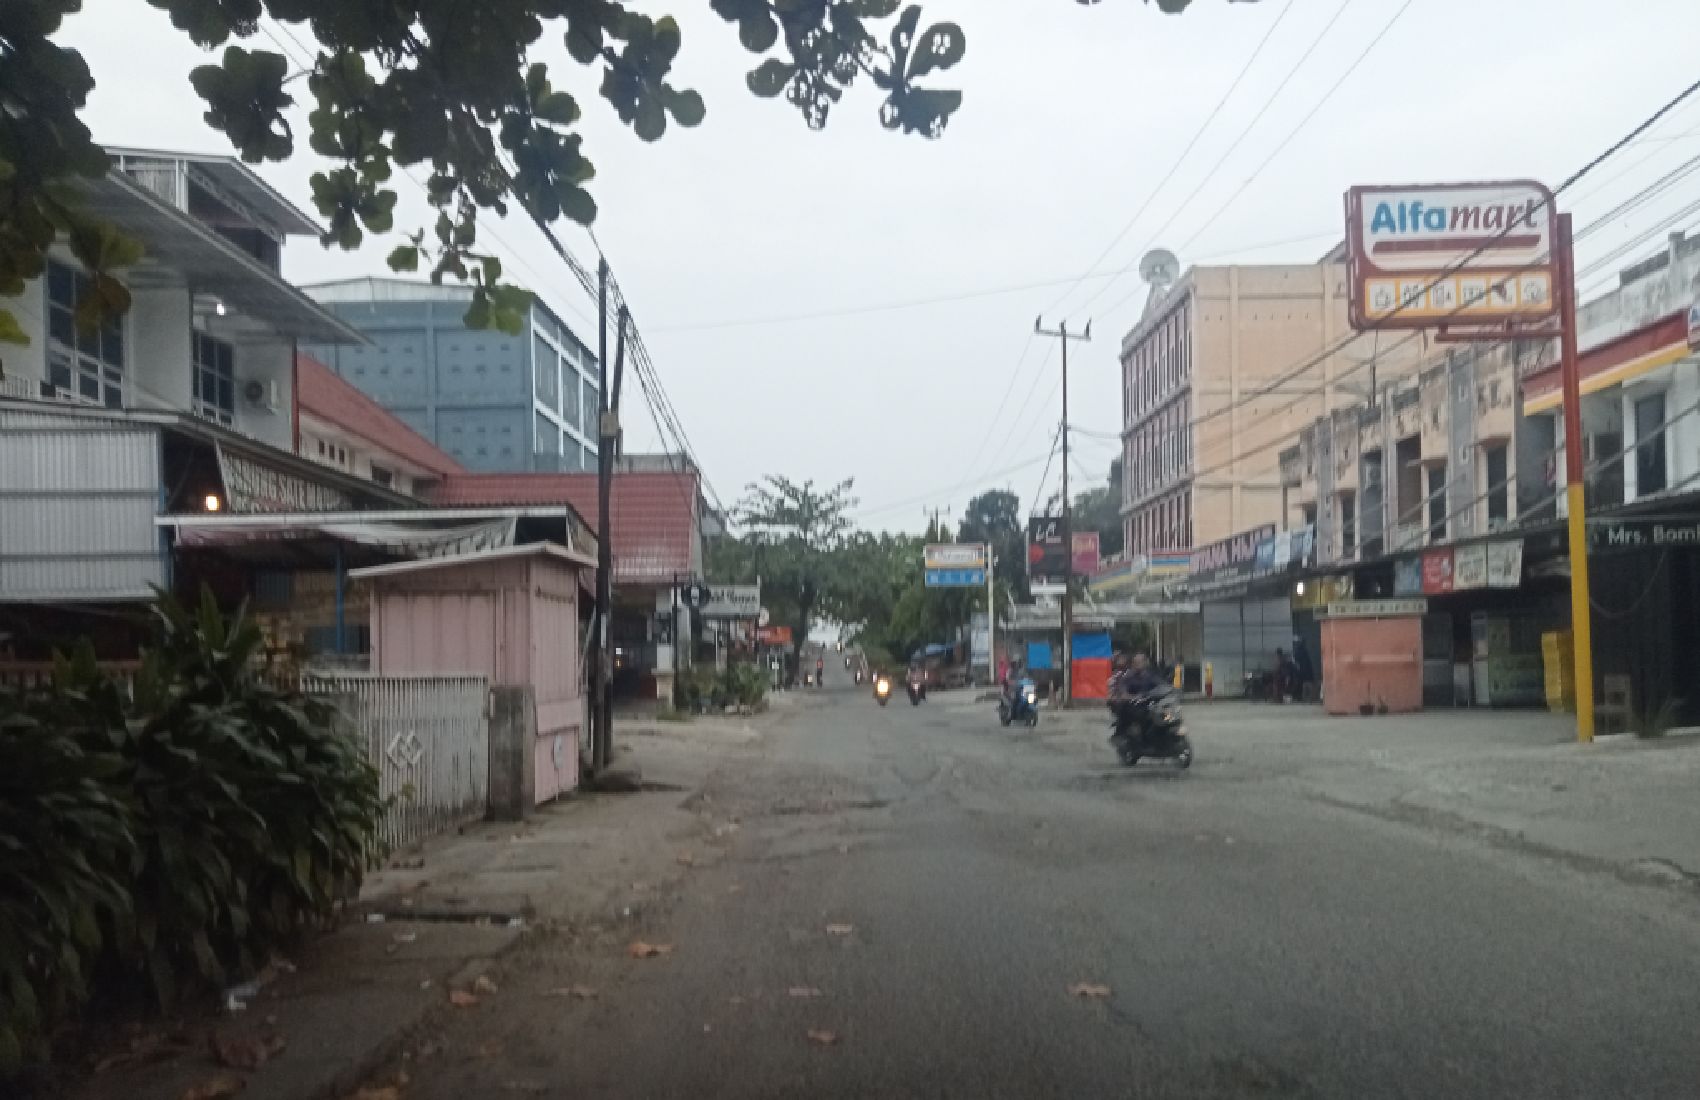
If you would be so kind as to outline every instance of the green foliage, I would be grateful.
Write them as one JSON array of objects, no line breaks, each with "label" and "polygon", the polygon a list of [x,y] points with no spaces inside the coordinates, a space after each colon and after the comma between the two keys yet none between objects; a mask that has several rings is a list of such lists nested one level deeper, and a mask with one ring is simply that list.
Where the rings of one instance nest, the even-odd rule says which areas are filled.
[{"label": "green foliage", "polygon": [[765,700],[768,684],[768,672],[756,664],[729,662],[724,671],[717,671],[712,665],[700,664],[680,674],[675,681],[675,706],[682,713],[718,712],[729,706],[757,707]]},{"label": "green foliage", "polygon": [[[736,521],[745,528],[741,549],[723,548],[722,563],[743,569],[750,580],[760,576],[764,597],[776,621],[792,625],[795,651],[800,653],[817,610],[836,610],[836,599],[842,588],[842,579],[835,567],[836,557],[853,527],[848,513],[856,504],[850,479],[824,489],[817,489],[812,481],[794,482],[782,476],[771,475],[762,482],[750,485],[746,496],[735,510]],[[791,614],[787,619],[779,616],[781,606]]]},{"label": "green foliage", "polygon": [[1026,555],[1026,529],[1021,514],[1018,496],[1006,490],[988,490],[978,495],[969,502],[959,528],[958,540],[965,543],[991,543],[996,559],[995,574],[1001,583],[1009,587],[1019,601],[1025,602],[1029,597]]},{"label": "green foliage", "polygon": [[84,654],[61,665],[48,687],[0,698],[0,1011],[0,1071],[43,1053],[44,1036],[84,1002],[91,970],[148,990],[162,1003],[253,969],[274,949],[331,912],[342,888],[357,879],[376,854],[373,839],[383,808],[376,772],[325,704],[269,684],[259,675],[259,631],[241,615],[227,622],[206,595],[195,615],[163,598],[156,604],[160,643],[146,655],[130,698]]},{"label": "green foliage", "polygon": [[[702,97],[670,83],[683,35],[672,16],[652,18],[617,0],[391,0],[148,0],[194,43],[219,57],[191,73],[191,84],[206,104],[205,118],[250,163],[287,160],[296,150],[297,136],[284,115],[294,105],[298,58],[232,43],[255,37],[268,18],[314,46],[307,71],[308,145],[333,165],[311,177],[315,205],[327,223],[326,244],[356,248],[367,233],[389,233],[396,196],[389,183],[395,167],[420,169],[438,216],[435,246],[425,249],[423,231],[410,235],[413,250],[390,253],[395,270],[413,271],[427,260],[431,278],[467,281],[487,257],[477,249],[479,212],[504,215],[515,202],[545,230],[562,217],[589,225],[598,210],[586,187],[595,170],[581,151],[579,96],[556,86],[550,67],[532,59],[547,35],[564,44],[571,61],[600,74],[597,92],[642,141],[656,141],[673,125],[695,127],[706,118]],[[864,76],[883,94],[878,117],[886,128],[937,138],[962,102],[961,92],[924,87],[918,82],[954,67],[966,53],[966,35],[955,23],[921,24],[921,7],[888,0],[710,0],[709,5],[761,59],[746,77],[754,95],[786,99],[813,129],[825,126],[832,107]],[[79,116],[96,81],[78,53],[52,44],[65,16],[81,11],[81,0],[30,0],[0,4],[0,166],[0,297],[12,295],[42,269],[48,244],[80,220],[60,188],[73,177],[102,175],[107,163]],[[482,322],[500,328],[511,314],[487,281],[474,291]],[[0,310],[0,340],[22,337],[14,319]],[[1180,11],[1190,0],[1157,0],[1162,11]]]}]

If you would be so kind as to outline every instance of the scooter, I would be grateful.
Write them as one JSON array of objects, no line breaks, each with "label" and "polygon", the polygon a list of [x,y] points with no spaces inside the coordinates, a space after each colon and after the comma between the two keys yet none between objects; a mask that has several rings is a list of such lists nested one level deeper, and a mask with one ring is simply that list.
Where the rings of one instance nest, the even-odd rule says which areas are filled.
[{"label": "scooter", "polygon": [[907,681],[907,690],[910,701],[913,706],[917,706],[926,699],[926,684],[924,680],[912,678]]},{"label": "scooter", "polygon": [[879,705],[884,706],[889,703],[891,692],[891,683],[888,677],[880,676],[875,682],[874,693]]},{"label": "scooter", "polygon": [[1171,760],[1181,770],[1189,768],[1194,754],[1182,717],[1179,693],[1172,688],[1166,688],[1146,695],[1115,700],[1109,704],[1115,719],[1110,740],[1122,765],[1132,767],[1143,757]]},{"label": "scooter", "polygon": [[854,680],[857,685],[860,685],[864,679],[864,671],[860,668],[856,668],[854,671]]},{"label": "scooter", "polygon": [[1025,678],[1018,682],[1013,696],[1000,698],[998,704],[998,714],[1000,725],[1007,727],[1014,722],[1022,722],[1030,728],[1036,727],[1038,719],[1036,684],[1030,679]]}]

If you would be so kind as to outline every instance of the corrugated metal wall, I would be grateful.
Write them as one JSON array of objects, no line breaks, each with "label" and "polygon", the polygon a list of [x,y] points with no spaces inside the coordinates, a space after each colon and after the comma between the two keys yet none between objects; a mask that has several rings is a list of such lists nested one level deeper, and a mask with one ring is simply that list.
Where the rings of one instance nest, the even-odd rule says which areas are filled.
[{"label": "corrugated metal wall", "polygon": [[150,585],[166,584],[166,564],[155,522],[161,493],[160,442],[157,428],[125,425],[44,411],[0,410],[0,601],[137,599],[150,595]]}]

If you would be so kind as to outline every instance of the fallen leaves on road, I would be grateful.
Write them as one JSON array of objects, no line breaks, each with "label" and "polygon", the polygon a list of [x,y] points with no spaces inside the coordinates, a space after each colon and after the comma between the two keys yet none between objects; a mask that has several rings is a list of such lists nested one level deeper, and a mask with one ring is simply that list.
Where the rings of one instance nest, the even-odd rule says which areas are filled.
[{"label": "fallen leaves on road", "polygon": [[732,883],[727,888],[727,893],[730,894],[741,892],[743,886],[739,883]]},{"label": "fallen leaves on road", "polygon": [[847,923],[830,923],[825,926],[825,930],[827,934],[837,936],[849,936],[854,930],[854,925]]},{"label": "fallen leaves on road", "polygon": [[850,850],[850,845],[841,843],[837,847],[838,852],[841,854],[848,854]]},{"label": "fallen leaves on road", "polygon": [[789,997],[802,999],[817,998],[821,996],[821,990],[815,987],[795,986],[788,990]]},{"label": "fallen leaves on road", "polygon": [[696,861],[694,855],[688,852],[679,854],[676,858],[675,862],[682,866],[689,867],[694,866]]},{"label": "fallen leaves on road", "polygon": [[494,1058],[502,1054],[505,1047],[504,1041],[499,1038],[494,1038],[484,1042],[475,1050],[478,1057],[486,1059]]},{"label": "fallen leaves on road", "polygon": [[545,996],[586,1000],[596,999],[598,992],[595,988],[580,984],[576,984],[571,986],[555,988],[546,992]]},{"label": "fallen leaves on road", "polygon": [[1102,999],[1111,996],[1111,989],[1108,985],[1080,982],[1070,986],[1068,992],[1073,996],[1088,999]]},{"label": "fallen leaves on road", "polygon": [[811,1042],[821,1046],[829,1046],[836,1045],[839,1040],[838,1034],[830,1030],[810,1029],[807,1033],[807,1038]]},{"label": "fallen leaves on road", "polygon": [[463,990],[454,990],[449,993],[449,1002],[456,1008],[468,1008],[480,1004],[480,998],[471,992]]},{"label": "fallen leaves on road", "polygon": [[628,954],[635,959],[644,959],[654,957],[670,955],[674,950],[674,944],[652,944],[642,941],[635,941],[628,947]]},{"label": "fallen leaves on road", "polygon": [[180,1100],[225,1100],[242,1092],[246,1084],[244,1079],[234,1074],[223,1074],[191,1086],[182,1095]]},{"label": "fallen leaves on road", "polygon": [[490,995],[495,993],[499,990],[495,982],[486,975],[481,975],[475,981],[473,985],[473,991],[478,994],[485,995]]},{"label": "fallen leaves on road", "polygon": [[287,1039],[280,1035],[230,1035],[215,1033],[210,1036],[209,1044],[216,1060],[224,1066],[232,1069],[252,1071],[259,1068],[285,1048]]}]

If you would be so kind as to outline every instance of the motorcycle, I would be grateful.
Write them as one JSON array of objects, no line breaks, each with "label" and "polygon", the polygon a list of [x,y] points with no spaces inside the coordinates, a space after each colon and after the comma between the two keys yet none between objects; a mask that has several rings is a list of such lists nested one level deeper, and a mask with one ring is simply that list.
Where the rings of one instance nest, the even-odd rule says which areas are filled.
[{"label": "motorcycle", "polygon": [[907,690],[910,701],[913,706],[917,706],[926,699],[926,685],[924,680],[912,678],[907,681]]},{"label": "motorcycle", "polygon": [[889,702],[891,691],[891,683],[888,677],[881,676],[875,681],[874,690],[876,699],[883,708]]},{"label": "motorcycle", "polygon": [[1000,725],[1007,727],[1014,722],[1022,722],[1030,728],[1036,727],[1038,721],[1037,698],[1037,687],[1030,678],[1019,681],[1012,696],[1000,698],[998,704],[998,714]]},{"label": "motorcycle", "polygon": [[1143,757],[1172,760],[1179,769],[1187,769],[1193,761],[1193,751],[1182,717],[1179,693],[1170,687],[1144,695],[1111,700],[1110,707],[1115,717],[1110,741],[1122,765],[1132,767]]},{"label": "motorcycle", "polygon": [[862,669],[858,668],[854,672],[854,678],[855,684],[860,685],[864,679],[864,673]]}]

